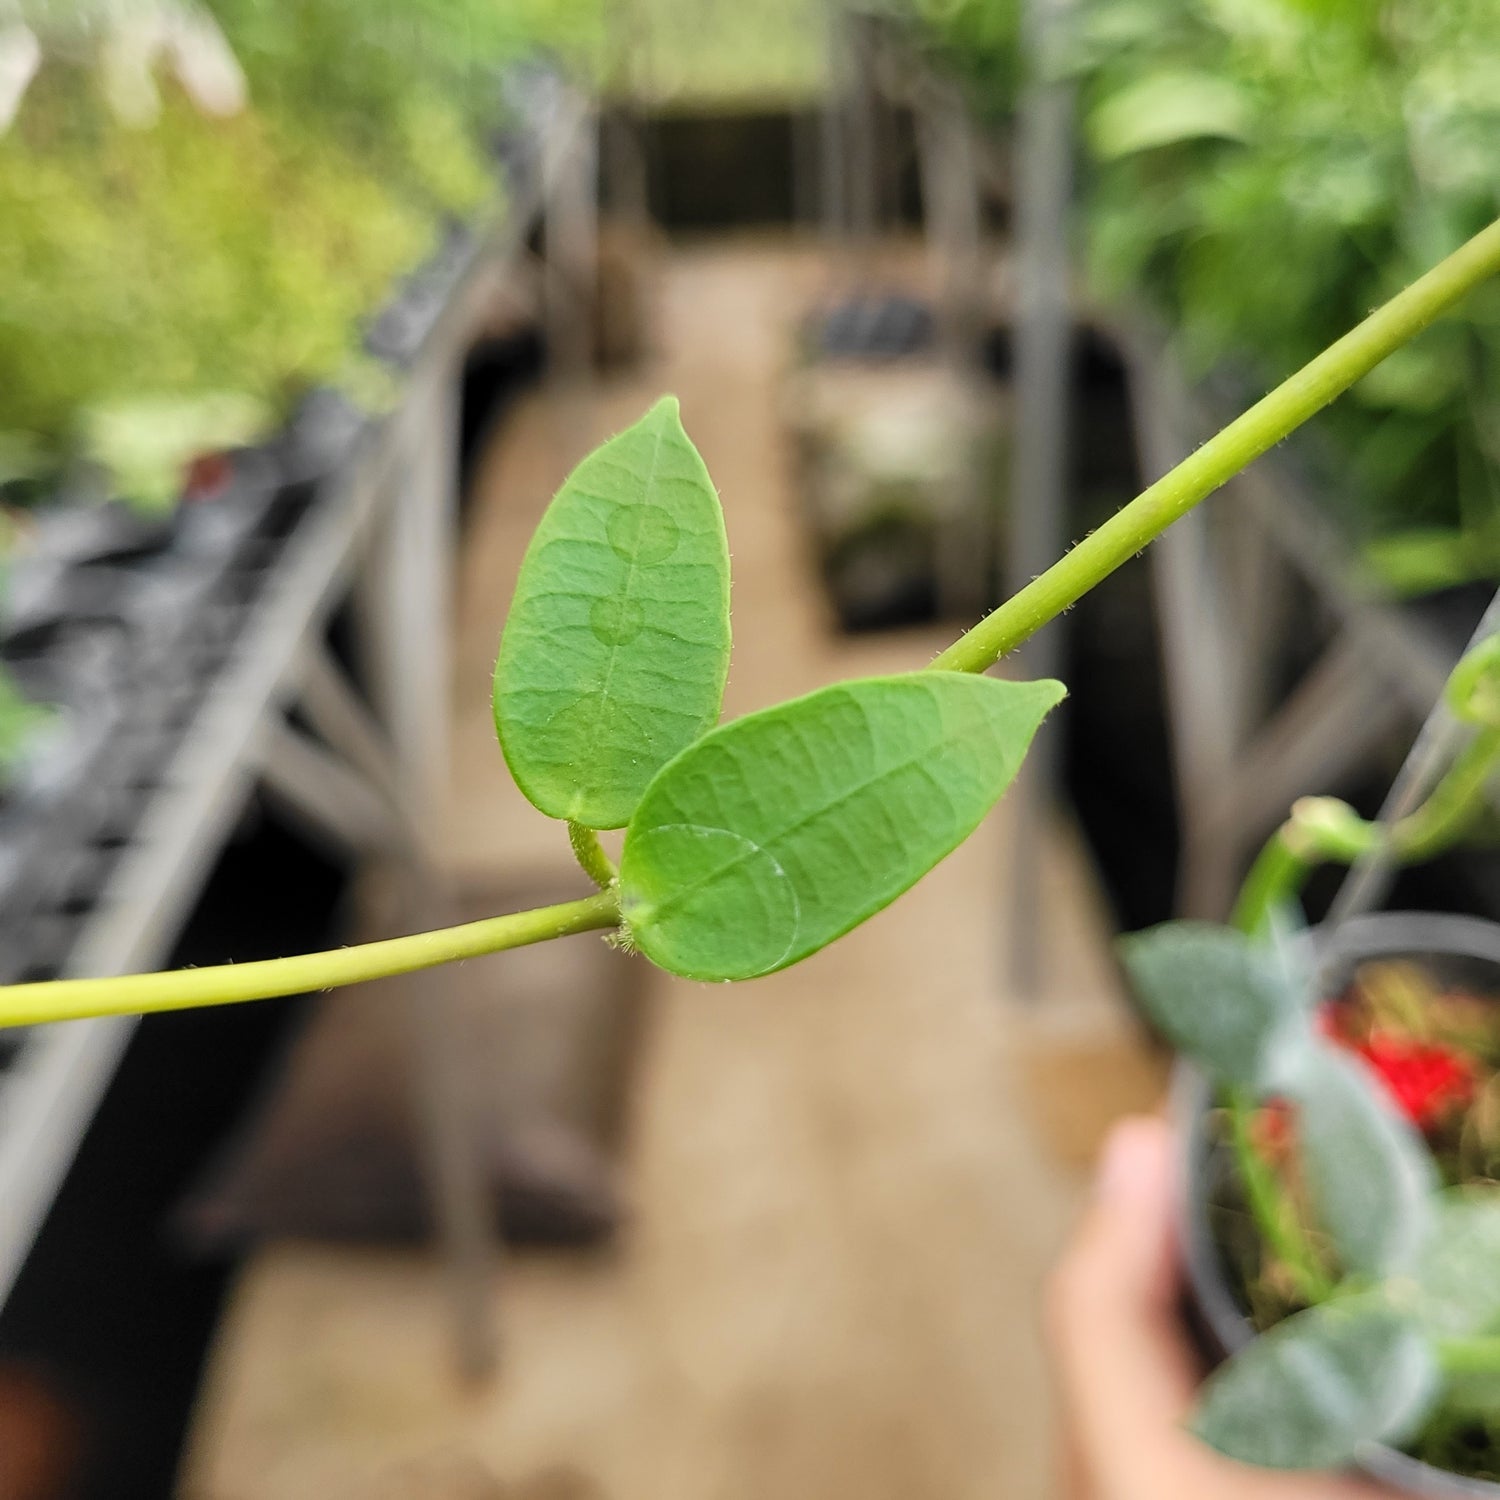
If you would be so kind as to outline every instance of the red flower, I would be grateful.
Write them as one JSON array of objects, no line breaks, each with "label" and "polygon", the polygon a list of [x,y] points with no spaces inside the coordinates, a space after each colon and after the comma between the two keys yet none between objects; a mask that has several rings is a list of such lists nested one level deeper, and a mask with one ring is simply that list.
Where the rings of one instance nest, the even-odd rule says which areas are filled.
[{"label": "red flower", "polygon": [[1476,1082],[1473,1062],[1464,1055],[1438,1045],[1428,1044],[1398,1035],[1377,1033],[1353,1047],[1379,1074],[1396,1105],[1421,1128],[1428,1129],[1440,1124],[1454,1111],[1472,1100]]}]

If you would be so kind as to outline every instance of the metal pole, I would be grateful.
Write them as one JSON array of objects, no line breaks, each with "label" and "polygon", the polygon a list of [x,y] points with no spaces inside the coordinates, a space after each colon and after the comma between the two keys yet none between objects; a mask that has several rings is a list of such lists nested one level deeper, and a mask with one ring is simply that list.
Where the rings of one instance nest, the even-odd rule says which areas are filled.
[{"label": "metal pole", "polygon": [[[1074,87],[1053,75],[1049,64],[1070,0],[1026,0],[1022,36],[1027,73],[1017,117],[1015,224],[1017,275],[1014,376],[1015,416],[1009,527],[1001,532],[1000,574],[1011,592],[1029,582],[1058,556],[1065,542],[1069,357],[1072,324],[1069,293],[1068,218],[1072,192]],[[1009,959],[1012,983],[1022,995],[1034,995],[1039,981],[1042,919],[1034,860],[1055,775],[1056,744],[1045,728],[1013,792],[1014,837],[1009,856],[1012,913]],[[1028,676],[1053,676],[1062,657],[1060,621],[1031,639],[1023,655]]]},{"label": "metal pole", "polygon": [[[1387,836],[1390,828],[1419,805],[1438,782],[1457,751],[1474,730],[1454,717],[1440,697],[1420,730],[1379,812],[1378,825],[1382,835],[1370,852],[1355,863],[1344,880],[1331,907],[1325,926],[1332,929],[1349,917],[1372,909],[1384,899],[1394,874]],[[1466,651],[1500,631],[1500,592],[1496,593],[1471,637]]]}]

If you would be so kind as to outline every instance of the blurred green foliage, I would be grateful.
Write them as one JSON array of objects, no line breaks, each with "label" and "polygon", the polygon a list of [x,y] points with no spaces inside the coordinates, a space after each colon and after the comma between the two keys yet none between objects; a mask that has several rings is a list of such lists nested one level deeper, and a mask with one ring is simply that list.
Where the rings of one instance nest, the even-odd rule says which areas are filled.
[{"label": "blurred green foliage", "polygon": [[[500,66],[537,46],[582,51],[595,43],[599,0],[412,0],[379,8],[352,0],[212,0],[211,6],[249,79],[251,108],[227,120],[202,116],[167,82],[162,117],[148,128],[130,129],[112,117],[88,69],[48,60],[0,147],[0,423],[6,451],[42,452],[55,466],[84,448],[116,470],[127,466],[99,447],[100,435],[125,430],[120,405],[146,396],[182,431],[200,411],[216,424],[229,396],[258,402],[271,420],[306,386],[346,375],[357,358],[360,322],[388,296],[394,279],[424,258],[447,216],[472,214],[496,189],[483,135],[496,119]],[[145,499],[169,497],[171,477],[142,471],[140,446],[131,439],[131,488]]]},{"label": "blurred green foliage", "polygon": [[25,696],[9,670],[0,664],[0,792],[4,791],[7,774],[15,767],[39,732],[54,721],[55,711],[49,707],[35,703]]},{"label": "blurred green foliage", "polygon": [[604,75],[608,88],[654,105],[714,110],[806,104],[817,97],[824,84],[828,8],[823,0],[636,0],[600,0],[610,37]]},{"label": "blurred green foliage", "polygon": [[904,11],[925,51],[941,66],[964,82],[978,116],[989,121],[1006,119],[1014,109],[1021,75],[1020,0],[894,0],[894,8]]},{"label": "blurred green foliage", "polygon": [[[1289,373],[1500,213],[1500,8],[1490,0],[1181,0],[1083,0],[1074,44],[1091,162],[1087,228],[1088,255],[1095,282],[1107,295],[1142,294],[1179,331],[1181,348],[1194,371],[1230,359],[1268,383]],[[1344,520],[1375,542],[1369,556],[1391,585],[1411,591],[1500,571],[1500,289],[1489,288],[1374,372],[1325,418],[1358,510]]]},{"label": "blurred green foliage", "polygon": [[[1074,0],[1063,66],[1078,78],[1086,150],[1084,246],[1093,286],[1108,300],[1145,302],[1172,328],[1190,373],[1235,365],[1257,385],[1282,379],[1500,213],[1500,3],[1482,0]],[[1343,520],[1387,585],[1410,593],[1500,571],[1500,290],[1492,287],[1383,365],[1319,422],[1341,466]],[[937,54],[974,85],[984,113],[1002,117],[1013,109],[1019,77],[1019,0],[898,0]]]}]

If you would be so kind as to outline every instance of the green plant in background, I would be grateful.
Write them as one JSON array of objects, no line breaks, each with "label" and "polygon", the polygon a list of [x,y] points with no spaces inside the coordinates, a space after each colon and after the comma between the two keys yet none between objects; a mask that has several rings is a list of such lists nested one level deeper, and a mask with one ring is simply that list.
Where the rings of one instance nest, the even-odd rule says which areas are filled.
[{"label": "green plant in background", "polygon": [[609,9],[617,82],[654,105],[712,109],[806,104],[817,98],[826,87],[826,35],[829,10],[818,0],[763,0],[750,6],[737,0],[614,0]]},{"label": "green plant in background", "polygon": [[[58,462],[88,440],[92,412],[126,398],[189,401],[220,393],[249,398],[279,413],[300,387],[336,377],[353,355],[358,318],[383,298],[394,276],[420,259],[432,238],[431,214],[394,196],[372,171],[327,140],[311,148],[277,138],[277,126],[254,113],[212,122],[172,100],[150,130],[122,130],[76,79],[61,75],[39,79],[15,128],[0,144],[0,214],[8,228],[0,244],[0,428],[31,434]],[[94,441],[91,456],[114,462]]]},{"label": "green plant in background", "polygon": [[[1087,249],[1095,283],[1109,296],[1142,295],[1174,327],[1191,370],[1248,360],[1252,378],[1276,378],[1303,362],[1341,328],[1491,219],[1500,207],[1500,158],[1493,150],[1500,109],[1491,81],[1500,62],[1500,10],[1486,0],[1398,0],[1377,6],[1333,0],[1082,0],[1071,62],[1081,75],[1089,149]],[[1340,488],[1359,509],[1342,517],[1385,584],[1406,593],[1500,573],[1500,297],[1492,288],[1468,302],[1465,313],[1406,348],[1360,384],[1327,424],[1342,471]]]},{"label": "green plant in background", "polygon": [[911,28],[920,46],[939,66],[956,75],[967,88],[971,103],[984,120],[1007,121],[1014,111],[1021,79],[1021,7],[1017,0],[898,0],[892,7]]},{"label": "green plant in background", "polygon": [[11,770],[23,756],[37,734],[53,720],[54,710],[31,700],[22,691],[9,671],[0,665],[0,787],[4,784]]},{"label": "green plant in background", "polygon": [[[210,7],[248,80],[249,105],[229,118],[207,117],[163,81],[160,114],[141,129],[121,125],[88,69],[45,60],[0,151],[0,429],[7,451],[41,452],[52,469],[80,456],[104,464],[135,499],[170,499],[180,478],[179,453],[253,435],[241,420],[224,423],[225,410],[259,408],[262,431],[313,383],[360,381],[359,328],[401,275],[428,254],[446,217],[477,212],[497,191],[483,139],[497,119],[499,67],[539,45],[585,48],[597,0],[538,0],[503,6],[448,0],[372,10],[351,0],[214,0]],[[142,426],[151,413],[168,417],[160,444]]]},{"label": "green plant in background", "polygon": [[496,124],[499,76],[506,65],[536,53],[554,54],[572,65],[587,65],[597,56],[602,32],[603,0],[416,0],[400,5],[374,7],[356,0],[208,0],[244,67],[255,108],[312,144],[334,140],[405,194],[452,212],[467,212],[493,189],[493,177],[481,150],[483,135]]}]

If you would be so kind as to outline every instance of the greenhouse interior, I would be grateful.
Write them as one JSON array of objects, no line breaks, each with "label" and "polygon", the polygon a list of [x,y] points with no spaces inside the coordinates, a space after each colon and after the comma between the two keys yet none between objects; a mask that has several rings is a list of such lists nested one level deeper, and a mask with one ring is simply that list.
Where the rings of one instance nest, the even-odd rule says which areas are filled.
[{"label": "greenhouse interior", "polygon": [[0,0],[0,1500],[1336,1500],[1500,1495],[1500,5],[1465,0]]}]

